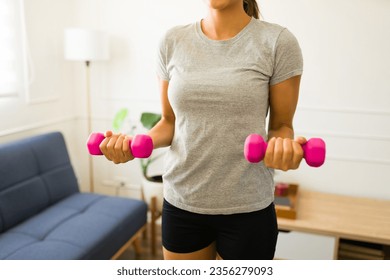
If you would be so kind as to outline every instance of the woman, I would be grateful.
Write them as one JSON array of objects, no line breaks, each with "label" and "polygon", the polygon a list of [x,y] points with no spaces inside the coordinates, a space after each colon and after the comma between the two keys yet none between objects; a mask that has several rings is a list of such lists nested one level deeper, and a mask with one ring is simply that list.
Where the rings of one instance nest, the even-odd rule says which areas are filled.
[{"label": "woman", "polygon": [[[273,199],[274,186],[272,169],[290,170],[298,168],[303,156],[301,145],[307,141],[303,138],[294,139],[293,118],[298,98],[302,64],[301,51],[295,38],[286,28],[259,20],[256,0],[207,0],[208,14],[202,21],[170,29],[161,41],[159,52],[158,73],[162,105],[162,119],[149,133],[156,148],[170,146],[166,159],[164,179],[164,203],[162,219],[162,235],[164,259],[273,259],[278,231]],[[109,131],[100,147],[108,159],[118,164],[134,159],[128,151],[129,136],[115,135]],[[243,147],[245,139],[251,133],[258,133],[268,137],[268,146],[264,161],[259,164],[250,164],[243,158]],[[267,134],[265,122],[268,110],[270,115]]]}]

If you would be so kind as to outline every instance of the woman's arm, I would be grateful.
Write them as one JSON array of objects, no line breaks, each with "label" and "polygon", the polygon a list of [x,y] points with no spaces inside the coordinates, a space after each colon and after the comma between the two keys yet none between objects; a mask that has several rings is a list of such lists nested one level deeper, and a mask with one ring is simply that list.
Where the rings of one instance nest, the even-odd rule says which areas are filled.
[{"label": "woman's arm", "polygon": [[162,108],[162,116],[160,121],[150,130],[148,134],[153,140],[154,148],[158,148],[163,147],[170,146],[173,138],[174,133],[175,121],[175,116],[172,108],[169,102],[168,97],[168,88],[169,84],[168,81],[163,80],[158,78],[159,87],[160,91]]},{"label": "woman's arm", "polygon": [[268,146],[264,160],[267,167],[284,170],[285,171],[298,168],[303,156],[303,151],[301,147],[306,141],[303,137],[293,140],[294,136],[293,119],[298,100],[301,75],[298,75],[270,87],[270,96],[269,100],[270,104],[270,112],[268,134]]}]

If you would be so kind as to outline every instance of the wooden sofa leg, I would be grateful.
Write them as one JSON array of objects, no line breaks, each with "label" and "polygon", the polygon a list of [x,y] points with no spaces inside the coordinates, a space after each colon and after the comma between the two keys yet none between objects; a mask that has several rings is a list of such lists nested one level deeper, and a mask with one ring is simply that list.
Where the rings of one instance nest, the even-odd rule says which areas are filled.
[{"label": "wooden sofa leg", "polygon": [[147,239],[148,233],[148,229],[149,231],[148,227],[146,227],[142,234],[142,237],[145,241]]},{"label": "wooden sofa leg", "polygon": [[126,250],[132,245],[134,246],[135,252],[138,257],[142,252],[141,243],[140,244],[142,234],[146,227],[146,225],[145,225],[126,242],[114,255],[111,259],[114,260],[119,258],[123,253]]},{"label": "wooden sofa leg", "polygon": [[137,257],[141,257],[140,256],[142,253],[141,239],[141,235],[137,236],[133,243],[133,248],[134,246],[135,253]]}]

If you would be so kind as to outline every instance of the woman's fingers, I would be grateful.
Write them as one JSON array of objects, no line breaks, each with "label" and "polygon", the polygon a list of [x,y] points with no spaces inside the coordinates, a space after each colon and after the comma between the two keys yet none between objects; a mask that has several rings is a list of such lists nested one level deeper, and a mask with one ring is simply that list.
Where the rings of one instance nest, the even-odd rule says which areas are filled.
[{"label": "woman's fingers", "polygon": [[115,151],[115,145],[117,140],[119,136],[120,135],[112,135],[112,136],[108,138],[108,142],[106,148],[107,146],[107,157],[109,157],[111,161],[115,162],[113,163],[118,163],[116,162]]},{"label": "woman's fingers", "polygon": [[122,153],[124,157],[122,159],[122,163],[124,163],[134,159],[134,155],[133,157],[130,147],[130,142],[132,138],[128,136],[124,135],[124,137],[122,143]]},{"label": "woman's fingers", "polygon": [[[273,138],[269,140],[267,149],[266,154],[264,160],[265,165],[270,168],[279,169],[285,171],[298,168],[303,157],[303,151],[300,143],[291,139],[287,138],[279,138]],[[299,142],[305,143],[306,141],[303,137]]]},{"label": "woman's fingers", "polygon": [[102,142],[99,147],[102,152],[107,159],[114,162],[115,164],[124,163],[134,159],[133,155],[132,155],[130,150],[129,143],[131,141],[131,137],[121,134],[115,134],[108,130],[105,134],[106,138]]},{"label": "woman's fingers", "polygon": [[107,137],[111,137],[113,134],[113,132],[109,130],[105,132],[104,136],[107,138]]},{"label": "woman's fingers", "polygon": [[294,141],[295,141],[301,145],[305,144],[307,141],[305,137],[299,136],[297,137],[296,137]]},{"label": "woman's fingers", "polygon": [[292,161],[292,165],[294,167],[290,169],[296,169],[299,167],[301,160],[302,162],[303,156],[303,150],[300,143],[294,141],[292,142],[292,146],[294,153],[293,151]]},{"label": "woman's fingers", "polygon": [[272,166],[274,165],[274,153],[276,138],[272,137],[274,138],[269,139],[268,142],[267,149],[263,160],[265,165],[268,167],[273,168]]},{"label": "woman's fingers", "polygon": [[298,168],[294,166],[293,158],[294,156],[293,141],[290,139],[283,139],[283,155],[281,165],[281,169],[285,171],[289,170],[290,169],[295,169]]}]

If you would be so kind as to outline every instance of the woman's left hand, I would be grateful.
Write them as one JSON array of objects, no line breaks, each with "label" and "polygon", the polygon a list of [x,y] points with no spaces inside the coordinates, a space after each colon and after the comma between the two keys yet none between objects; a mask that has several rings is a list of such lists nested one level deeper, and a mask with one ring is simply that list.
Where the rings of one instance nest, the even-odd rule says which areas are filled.
[{"label": "woman's left hand", "polygon": [[287,138],[277,138],[273,137],[268,141],[268,145],[264,159],[264,163],[267,167],[281,170],[285,171],[298,168],[303,157],[303,150],[301,146],[308,141],[303,137],[298,137],[294,140]]}]

